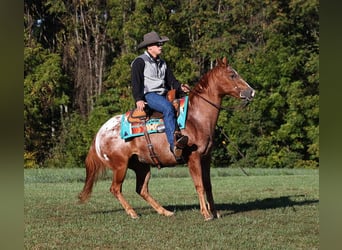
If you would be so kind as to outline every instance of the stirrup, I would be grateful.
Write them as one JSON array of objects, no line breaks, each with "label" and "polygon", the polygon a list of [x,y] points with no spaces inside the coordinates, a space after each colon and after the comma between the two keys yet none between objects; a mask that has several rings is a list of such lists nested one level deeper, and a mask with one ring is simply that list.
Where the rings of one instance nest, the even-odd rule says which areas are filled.
[{"label": "stirrup", "polygon": [[183,150],[176,146],[174,146],[173,150],[171,147],[170,149],[174,156],[177,162],[183,160],[182,157],[182,152]]},{"label": "stirrup", "polygon": [[[175,140],[176,140],[175,144],[177,148],[182,149],[183,149],[187,146],[188,140],[188,136],[185,136],[180,134],[180,135],[176,135],[175,138],[176,136]],[[178,138],[176,137],[178,136]]]}]

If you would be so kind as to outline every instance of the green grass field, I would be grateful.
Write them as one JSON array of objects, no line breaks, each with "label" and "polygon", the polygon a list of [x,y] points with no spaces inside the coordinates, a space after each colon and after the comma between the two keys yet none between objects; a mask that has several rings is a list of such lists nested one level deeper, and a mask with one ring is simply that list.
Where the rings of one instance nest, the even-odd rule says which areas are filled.
[{"label": "green grass field", "polygon": [[82,188],[85,175],[85,169],[47,169],[25,170],[24,175],[25,180],[24,184],[25,190],[24,204],[25,232],[24,243],[25,249],[224,249],[319,249],[319,177],[318,170],[290,169],[245,169],[250,175],[246,176],[238,169],[212,169],[212,182],[215,201],[223,218],[205,222],[199,211],[198,199],[191,179],[186,168],[178,167],[158,170],[152,168],[152,178],[150,182],[150,192],[162,205],[175,212],[175,216],[169,218],[159,215],[141,198],[135,192],[135,178],[130,170],[123,186],[123,192],[127,199],[141,216],[138,220],[129,219],[119,203],[109,192],[110,182],[110,173],[98,182],[88,203],[78,206],[76,197]]}]

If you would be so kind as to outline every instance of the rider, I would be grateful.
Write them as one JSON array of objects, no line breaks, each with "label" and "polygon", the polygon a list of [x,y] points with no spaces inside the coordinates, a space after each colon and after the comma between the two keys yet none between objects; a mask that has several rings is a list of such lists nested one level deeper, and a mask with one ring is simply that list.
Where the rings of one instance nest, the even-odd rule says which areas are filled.
[{"label": "rider", "polygon": [[144,110],[146,103],[152,109],[162,113],[163,115],[166,136],[169,143],[171,152],[172,152],[177,160],[181,160],[182,150],[188,143],[188,137],[181,134],[176,123],[176,119],[175,110],[171,102],[166,99],[167,92],[171,89],[175,89],[179,95],[190,90],[188,86],[180,84],[171,71],[164,60],[159,57],[162,52],[162,47],[165,42],[169,41],[169,38],[165,36],[160,37],[154,30],[152,32],[145,34],[142,42],[138,45],[138,49],[144,48],[145,52],[133,60],[131,67],[132,90],[137,109],[140,111]]}]

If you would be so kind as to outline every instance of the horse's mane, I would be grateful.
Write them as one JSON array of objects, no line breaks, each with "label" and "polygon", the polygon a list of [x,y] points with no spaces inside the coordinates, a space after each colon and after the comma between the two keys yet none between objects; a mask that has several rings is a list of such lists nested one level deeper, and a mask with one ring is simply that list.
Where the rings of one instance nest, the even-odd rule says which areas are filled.
[{"label": "horse's mane", "polygon": [[208,88],[209,84],[209,79],[214,78],[215,78],[218,73],[219,75],[219,70],[222,69],[222,65],[218,65],[214,67],[214,68],[203,75],[195,86],[194,89],[196,92],[200,93],[204,90]]},{"label": "horse's mane", "polygon": [[207,73],[201,77],[197,84],[195,85],[194,90],[199,93],[203,91],[204,88],[205,90],[208,86],[208,84],[209,72]]}]

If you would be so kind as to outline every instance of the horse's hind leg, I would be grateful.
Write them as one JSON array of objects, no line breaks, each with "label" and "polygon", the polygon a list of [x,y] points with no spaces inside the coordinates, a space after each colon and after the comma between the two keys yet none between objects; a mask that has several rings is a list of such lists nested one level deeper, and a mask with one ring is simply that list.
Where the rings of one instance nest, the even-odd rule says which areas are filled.
[{"label": "horse's hind leg", "polygon": [[114,169],[113,170],[113,177],[112,184],[110,188],[110,192],[117,198],[129,216],[134,219],[139,217],[132,207],[130,205],[126,200],[122,194],[122,184],[126,174],[127,168],[125,165],[125,167]]},{"label": "horse's hind leg", "polygon": [[141,163],[137,160],[135,160],[134,163],[130,164],[130,168],[135,171],[136,175],[136,192],[145,200],[160,214],[166,216],[170,216],[174,215],[174,213],[166,209],[159,204],[150,194],[148,189],[148,185],[151,175],[150,166]]}]

